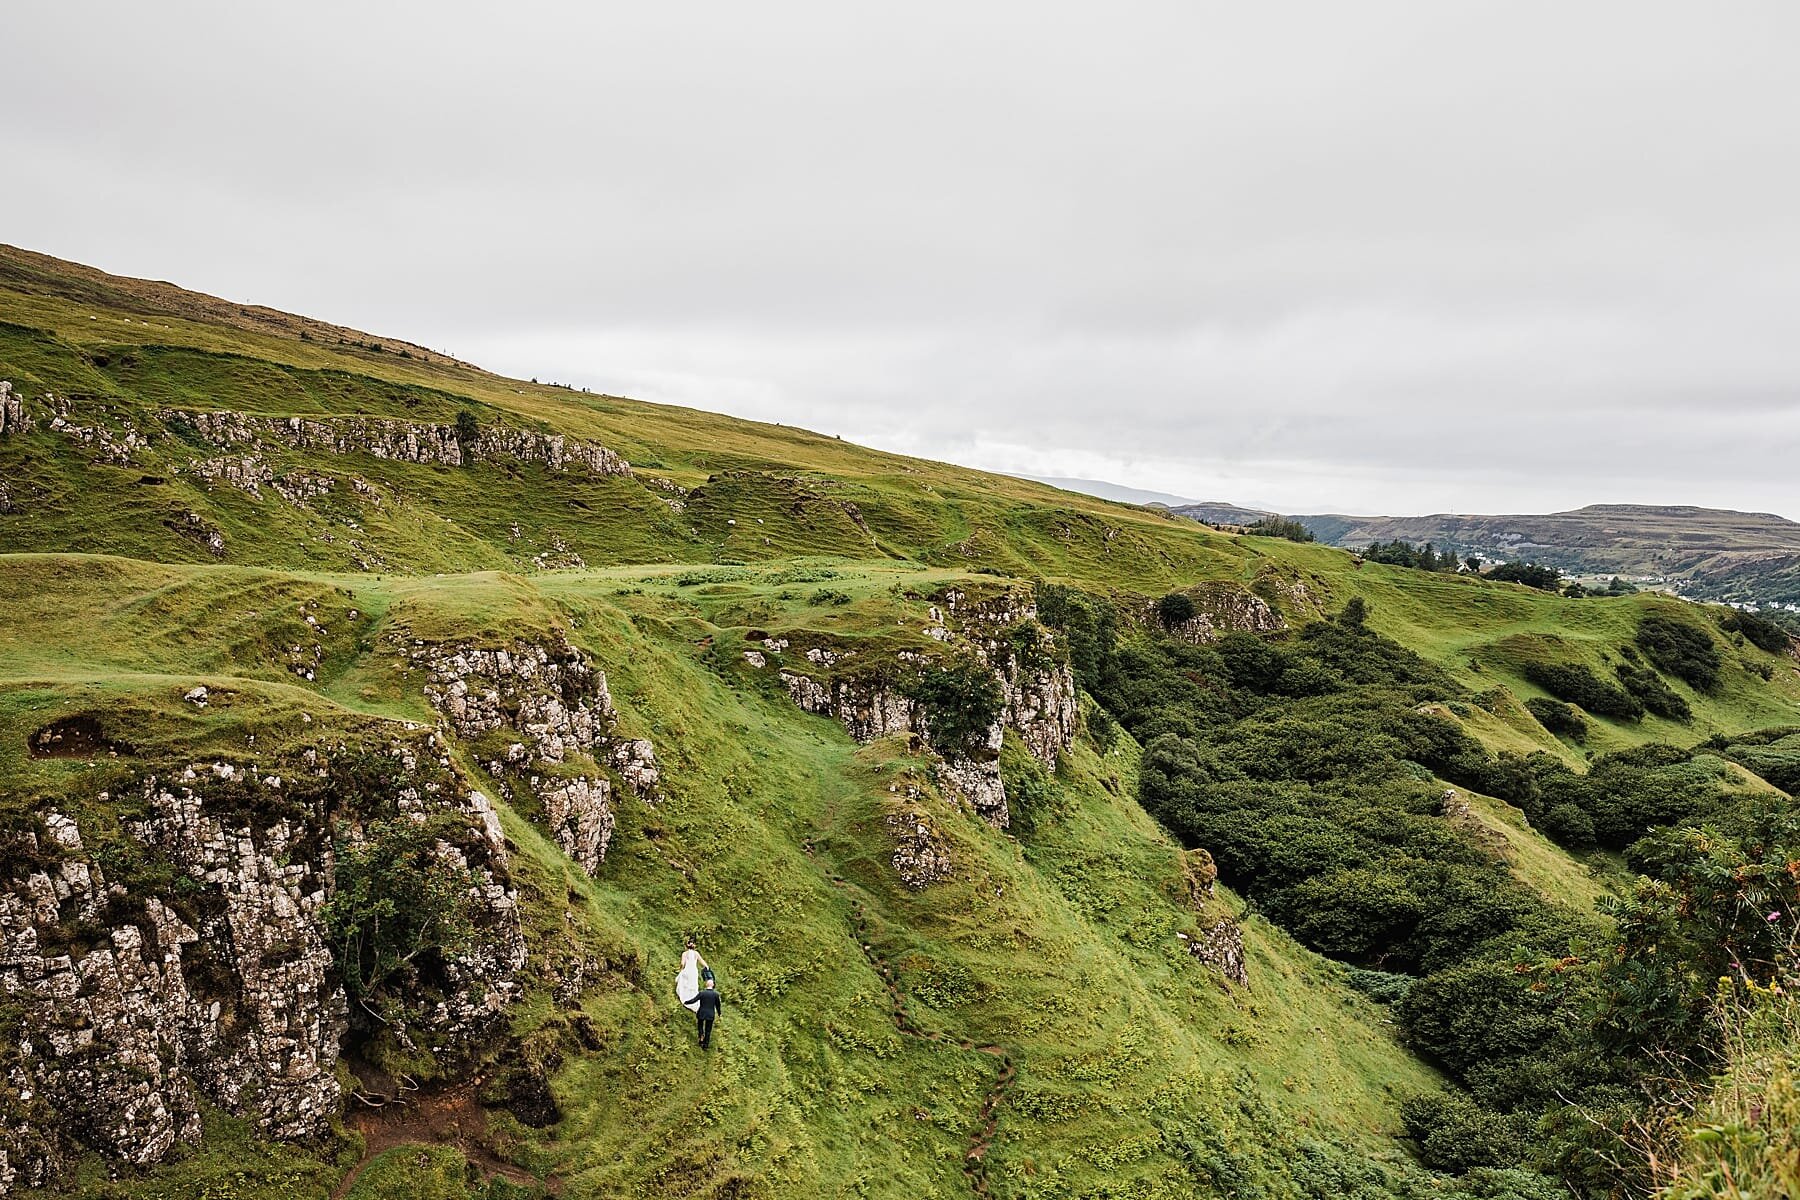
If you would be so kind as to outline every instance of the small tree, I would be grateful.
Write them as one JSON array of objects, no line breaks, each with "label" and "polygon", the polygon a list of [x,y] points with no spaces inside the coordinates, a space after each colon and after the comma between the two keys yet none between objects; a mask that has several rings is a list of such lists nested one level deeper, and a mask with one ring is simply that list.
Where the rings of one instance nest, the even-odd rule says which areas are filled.
[{"label": "small tree", "polygon": [[1359,596],[1350,599],[1338,616],[1338,623],[1349,628],[1360,629],[1365,625],[1369,609],[1364,599]]},{"label": "small tree", "polygon": [[1157,603],[1157,613],[1164,627],[1172,629],[1193,619],[1196,612],[1196,607],[1191,596],[1181,592],[1171,592],[1162,597]]},{"label": "small tree", "polygon": [[335,891],[325,906],[324,918],[333,954],[348,994],[373,1013],[372,1001],[430,958],[451,955],[474,938],[473,899],[480,881],[469,867],[438,851],[445,829],[443,823],[397,817],[371,822],[358,838],[341,826],[334,841],[336,854]]},{"label": "small tree", "polygon": [[957,660],[947,667],[929,667],[906,688],[907,694],[924,706],[929,740],[939,752],[948,756],[982,755],[986,750],[986,738],[1004,706],[1004,698],[993,672],[977,660]]},{"label": "small tree", "polygon": [[455,420],[455,437],[459,444],[466,449],[474,444],[479,438],[480,428],[478,420],[472,411],[466,409],[459,411]]}]

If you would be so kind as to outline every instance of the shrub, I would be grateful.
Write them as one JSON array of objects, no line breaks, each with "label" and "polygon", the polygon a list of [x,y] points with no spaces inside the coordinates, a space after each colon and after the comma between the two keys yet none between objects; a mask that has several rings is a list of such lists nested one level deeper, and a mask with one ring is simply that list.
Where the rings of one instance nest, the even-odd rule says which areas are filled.
[{"label": "shrub", "polygon": [[1078,685],[1091,694],[1099,691],[1102,665],[1113,654],[1115,643],[1115,614],[1110,602],[1066,586],[1040,583],[1035,588],[1035,598],[1041,622],[1062,634]]},{"label": "shrub", "polygon": [[1253,535],[1281,538],[1298,543],[1309,543],[1315,540],[1315,535],[1300,522],[1277,516],[1268,516],[1258,520],[1247,527],[1246,532]]},{"label": "shrub", "polygon": [[480,431],[478,419],[472,411],[464,409],[459,411],[455,419],[455,437],[459,444],[465,451],[478,440]]},{"label": "shrub", "polygon": [[904,689],[905,693],[925,707],[928,736],[934,747],[947,756],[971,756],[986,752],[989,731],[999,716],[1004,702],[998,682],[986,666],[971,659],[961,659],[943,667],[928,667]]},{"label": "shrub", "polygon": [[1593,849],[1596,843],[1595,825],[1589,814],[1575,804],[1566,802],[1552,806],[1546,810],[1540,822],[1541,832],[1560,844],[1574,851],[1583,852]]},{"label": "shrub", "polygon": [[325,906],[324,920],[334,959],[350,998],[365,1002],[388,993],[406,974],[417,973],[467,944],[474,936],[471,895],[477,894],[480,880],[470,868],[438,852],[438,842],[446,835],[445,822],[456,820],[447,814],[444,821],[416,822],[403,816],[374,821],[357,837],[341,826],[334,840],[336,854],[335,891]]},{"label": "shrub", "polygon": [[1793,643],[1793,636],[1779,624],[1758,614],[1734,609],[1722,622],[1723,628],[1729,631],[1740,633],[1755,646],[1770,653],[1785,653]]},{"label": "shrub", "polygon": [[1703,628],[1653,613],[1643,618],[1633,639],[1656,667],[1685,680],[1701,691],[1711,692],[1717,688],[1722,659],[1710,634]]},{"label": "shrub", "polygon": [[1509,562],[1500,564],[1486,572],[1486,578],[1506,582],[1515,582],[1543,590],[1556,591],[1560,583],[1560,572],[1555,568],[1527,562]]},{"label": "shrub", "polygon": [[1685,723],[1692,721],[1692,709],[1684,698],[1672,690],[1664,680],[1653,671],[1646,668],[1622,663],[1616,665],[1615,672],[1624,688],[1652,714]]},{"label": "shrub", "polygon": [[1549,732],[1561,736],[1567,736],[1577,741],[1583,740],[1589,728],[1578,710],[1565,702],[1545,697],[1532,697],[1525,702],[1525,707]]},{"label": "shrub", "polygon": [[1645,711],[1644,705],[1635,697],[1601,680],[1586,665],[1531,661],[1524,665],[1523,672],[1528,679],[1560,699],[1577,705],[1591,713],[1633,721],[1641,719]]},{"label": "shrub", "polygon": [[1157,603],[1156,608],[1159,619],[1165,628],[1173,628],[1192,620],[1196,612],[1196,606],[1191,596],[1180,592],[1172,592],[1163,596]]},{"label": "shrub", "polygon": [[1401,1117],[1408,1134],[1418,1146],[1424,1163],[1436,1169],[1457,1174],[1474,1168],[1511,1166],[1520,1160],[1524,1140],[1517,1120],[1480,1107],[1468,1097],[1453,1092],[1414,1096],[1401,1104]]}]

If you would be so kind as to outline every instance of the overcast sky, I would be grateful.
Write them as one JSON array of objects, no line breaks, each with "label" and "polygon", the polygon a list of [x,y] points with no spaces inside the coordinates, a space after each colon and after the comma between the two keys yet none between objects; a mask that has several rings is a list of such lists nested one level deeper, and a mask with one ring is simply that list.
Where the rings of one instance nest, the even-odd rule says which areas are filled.
[{"label": "overcast sky", "polygon": [[505,372],[811,427],[877,446],[1004,471],[1082,477],[1302,512],[1533,511],[1610,501],[1701,504],[1800,513],[1800,5],[1773,3],[1374,3],[731,3],[131,4],[66,1],[0,7],[0,241],[423,342]]}]

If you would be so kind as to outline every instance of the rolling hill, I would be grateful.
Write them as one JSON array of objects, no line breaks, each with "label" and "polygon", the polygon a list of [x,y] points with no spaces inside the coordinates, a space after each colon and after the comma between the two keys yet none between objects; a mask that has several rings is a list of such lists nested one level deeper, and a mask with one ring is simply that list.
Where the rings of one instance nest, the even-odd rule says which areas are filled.
[{"label": "rolling hill", "polygon": [[[1605,931],[1600,905],[1630,887],[1621,848],[1647,824],[1786,799],[1789,727],[1800,724],[1800,660],[1736,635],[1717,612],[1654,594],[1584,599],[1370,563],[1328,546],[1222,534],[1165,513],[728,417],[504,379],[421,346],[0,248],[0,1194],[117,1197],[1389,1196],[1539,1200],[1560,1192],[1534,1142],[1543,1066],[1463,1057],[1433,1022],[1491,1025],[1495,1005],[1539,1003],[1506,958]],[[1650,673],[1687,711],[1591,712],[1553,733],[1543,664],[1628,679],[1652,618],[1681,625],[1711,674]],[[697,938],[727,998],[715,1045],[703,1054],[671,985],[686,938]],[[1665,805],[1641,811],[1590,784],[1589,768]],[[1510,1131],[1472,1151],[1444,1131],[1473,1121]],[[1571,1023],[1556,1013],[1532,1026],[1541,1042]]]},{"label": "rolling hill", "polygon": [[1770,513],[1749,513],[1684,506],[1594,505],[1567,512],[1537,515],[1475,515],[1441,514],[1419,517],[1304,516],[1297,518],[1320,538],[1334,545],[1357,547],[1376,541],[1428,542],[1457,553],[1536,561],[1577,574],[1615,574],[1677,583],[1684,594],[1701,599],[1781,605],[1800,604],[1800,524]]}]

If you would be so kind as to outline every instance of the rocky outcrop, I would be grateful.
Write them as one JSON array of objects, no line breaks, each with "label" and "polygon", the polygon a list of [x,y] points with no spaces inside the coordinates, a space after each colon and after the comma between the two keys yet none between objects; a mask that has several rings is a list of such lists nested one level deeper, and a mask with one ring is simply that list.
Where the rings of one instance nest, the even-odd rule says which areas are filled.
[{"label": "rocky outcrop", "polygon": [[536,761],[560,764],[572,754],[592,754],[604,740],[614,715],[604,676],[574,647],[561,638],[545,644],[518,639],[505,646],[416,642],[409,656],[414,665],[426,671],[425,695],[460,739],[471,740],[495,730],[512,729],[528,739],[523,749]]},{"label": "rocky outcrop", "polygon": [[890,814],[885,821],[896,845],[890,860],[903,885],[916,891],[951,877],[955,867],[947,843],[924,813],[903,811]]},{"label": "rocky outcrop", "polygon": [[[1208,582],[1188,589],[1186,593],[1195,603],[1195,616],[1169,629],[1171,634],[1191,643],[1205,644],[1228,632],[1246,632],[1256,634],[1276,633],[1286,628],[1285,622],[1264,599],[1233,582]],[[1152,608],[1146,612],[1146,620],[1154,621],[1156,617]]]},{"label": "rocky outcrop", "polygon": [[532,775],[529,786],[542,802],[545,824],[564,853],[591,875],[597,874],[615,826],[610,784],[607,780],[582,777],[551,783]]},{"label": "rocky outcrop", "polygon": [[[653,799],[660,779],[651,741],[615,736],[616,718],[604,674],[562,636],[544,642],[517,639],[505,646],[414,642],[407,653],[414,666],[426,672],[424,692],[452,732],[464,742],[491,744],[495,733],[508,732],[519,736],[483,763],[505,788],[520,787],[534,799],[545,825],[561,849],[592,875],[599,870],[615,827],[613,787],[600,764],[610,764],[625,787],[641,798]],[[579,767],[592,763],[593,771],[580,773]]]},{"label": "rocky outcrop", "polygon": [[993,748],[996,758],[957,757],[946,758],[937,764],[936,777],[940,788],[948,795],[966,804],[996,828],[1005,829],[1010,825],[1010,810],[997,757],[998,749],[997,744]]},{"label": "rocky outcrop", "polygon": [[96,405],[96,416],[81,415],[78,420],[73,402],[68,398],[47,396],[53,415],[47,427],[80,445],[87,447],[94,462],[107,465],[123,466],[131,464],[137,451],[148,447],[149,441],[137,428],[129,416],[118,416],[116,429],[105,420],[112,415],[105,404]]},{"label": "rocky outcrop", "polygon": [[762,649],[745,652],[745,662],[760,669],[772,663],[795,705],[806,711],[836,719],[860,743],[903,733],[928,735],[931,713],[911,693],[906,676],[934,670],[945,652],[973,659],[992,671],[1002,699],[1000,716],[970,744],[945,755],[935,770],[941,788],[1001,829],[1010,825],[1010,814],[998,761],[1005,730],[1012,728],[1032,755],[1052,769],[1077,732],[1078,710],[1074,676],[1052,634],[1040,624],[1030,596],[1012,590],[980,601],[953,587],[935,597],[922,634],[945,649],[902,649],[897,663],[865,664],[855,649],[816,645],[802,652],[807,665],[786,666],[789,638],[761,638]]},{"label": "rocky outcrop", "polygon": [[10,381],[0,381],[0,435],[7,435],[28,432],[32,427],[33,422],[25,410],[23,397],[14,395]]},{"label": "rocky outcrop", "polygon": [[1198,931],[1193,935],[1178,934],[1190,954],[1237,984],[1246,985],[1248,980],[1242,931],[1237,921],[1227,913],[1216,899],[1217,866],[1211,853],[1203,848],[1187,850],[1181,857],[1181,873],[1187,901],[1199,919]]},{"label": "rocky outcrop", "polygon": [[1242,987],[1249,983],[1242,931],[1237,921],[1220,914],[1211,924],[1203,925],[1194,937],[1185,937],[1189,953],[1204,964],[1218,971],[1227,979]]},{"label": "rocky outcrop", "polygon": [[539,463],[556,473],[579,468],[595,475],[630,476],[630,466],[622,457],[599,443],[560,435],[485,424],[467,441],[460,437],[456,426],[367,417],[264,417],[229,411],[197,411],[167,410],[161,415],[166,422],[185,424],[206,441],[218,447],[259,449],[269,444],[335,455],[365,454],[381,459],[447,467],[502,460]]},{"label": "rocky outcrop", "polygon": [[973,600],[961,589],[951,588],[940,593],[930,611],[926,634],[939,642],[966,641],[994,671],[1005,701],[1001,723],[1016,732],[1027,749],[1045,766],[1053,769],[1077,732],[1079,707],[1073,673],[1050,631],[1039,623],[1036,607],[1028,594],[1010,591],[982,600]]},{"label": "rocky outcrop", "polygon": [[[108,859],[127,873],[110,879],[76,821],[52,811],[12,849],[13,878],[0,881],[0,992],[20,1019],[16,1048],[5,1057],[8,1122],[0,1126],[0,1183],[49,1183],[64,1152],[84,1145],[130,1165],[153,1164],[200,1135],[203,1102],[249,1117],[266,1137],[303,1138],[321,1135],[340,1107],[337,1065],[349,1009],[326,940],[323,914],[335,888],[331,830],[340,820],[334,769],[309,750],[309,765],[286,777],[226,763],[193,764],[174,778],[150,776],[133,787],[140,819],[126,820]],[[485,1034],[514,997],[525,948],[497,817],[484,798],[459,786],[434,735],[425,745],[399,744],[395,791],[385,800],[404,818],[460,813],[465,833],[435,852],[470,872],[476,938],[442,964],[442,993],[409,1030],[441,1050]],[[133,861],[167,865],[133,877]]]},{"label": "rocky outcrop", "polygon": [[224,558],[226,551],[226,542],[223,532],[215,525],[196,512],[186,511],[178,518],[168,518],[163,524],[182,537],[202,544],[215,558]]},{"label": "rocky outcrop", "polygon": [[867,742],[895,734],[922,731],[924,727],[923,707],[884,680],[851,675],[822,679],[782,669],[778,675],[797,706],[808,712],[837,719],[857,742]]},{"label": "rocky outcrop", "polygon": [[191,467],[194,475],[210,484],[221,484],[233,487],[260,498],[260,487],[274,483],[275,473],[261,457],[256,455],[238,455],[195,461]]}]

